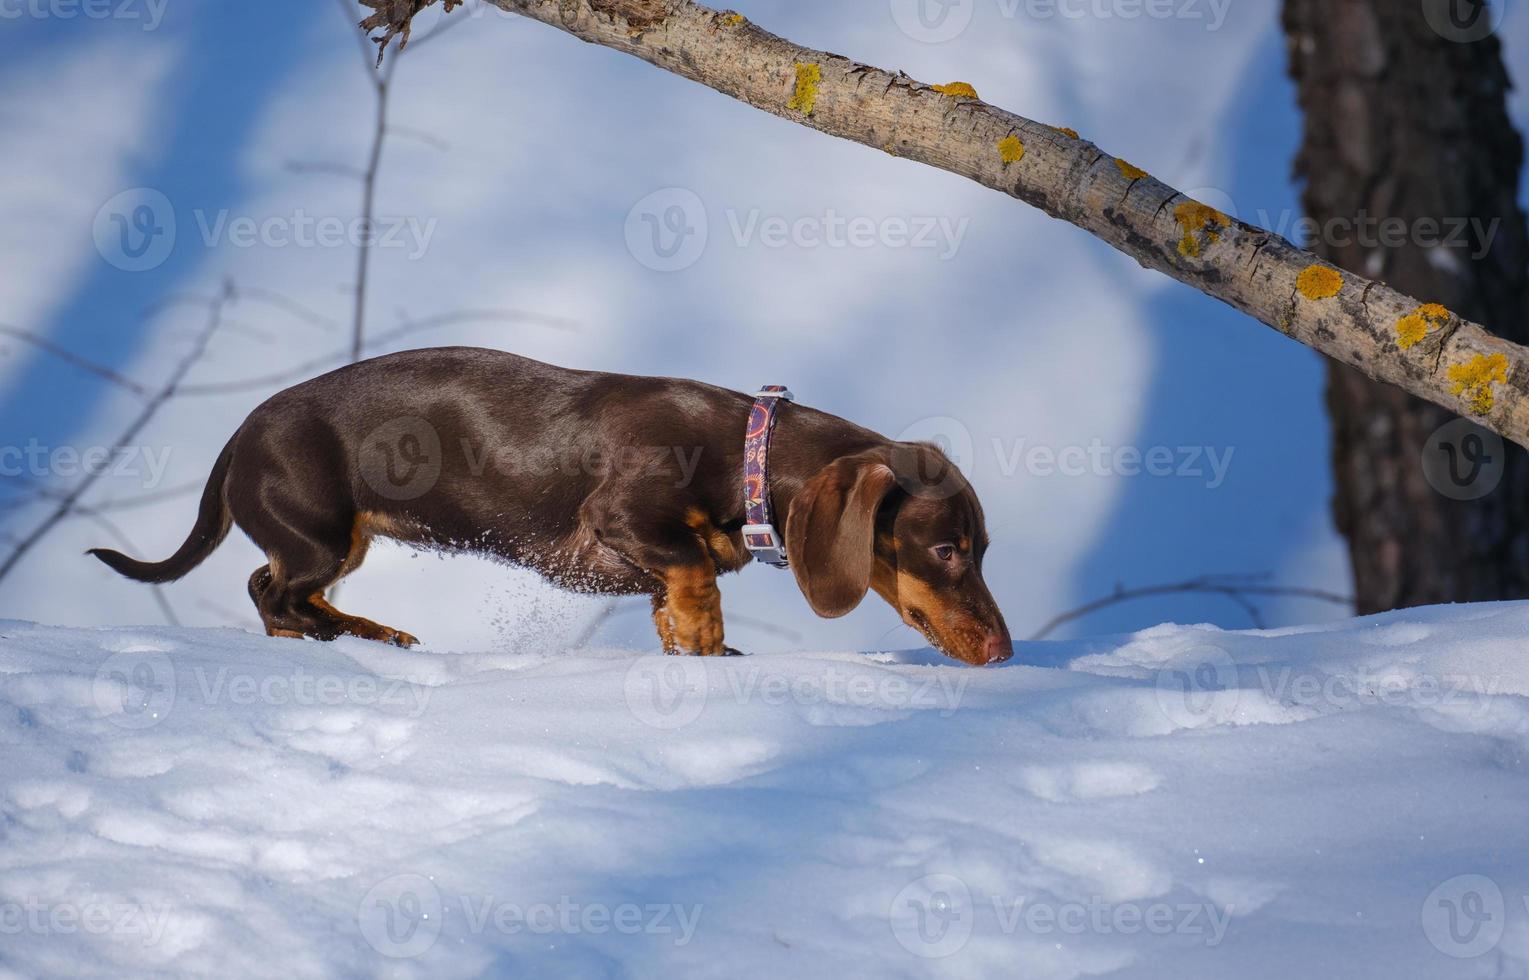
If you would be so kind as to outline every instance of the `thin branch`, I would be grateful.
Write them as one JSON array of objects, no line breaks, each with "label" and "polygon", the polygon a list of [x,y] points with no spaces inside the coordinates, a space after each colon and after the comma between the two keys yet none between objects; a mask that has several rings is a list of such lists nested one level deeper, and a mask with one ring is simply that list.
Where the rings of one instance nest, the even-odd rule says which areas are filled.
[{"label": "thin branch", "polygon": [[409,127],[394,125],[389,127],[389,133],[396,137],[408,138],[443,152],[450,149],[450,144],[443,139],[425,130]]},{"label": "thin branch", "polygon": [[[532,313],[511,310],[501,311],[483,310],[441,314],[422,321],[408,323],[372,337],[366,344],[366,350],[375,351],[393,341],[412,334],[468,322],[505,322],[544,326],[552,329],[569,330],[578,329],[575,321]],[[294,381],[308,378],[321,371],[345,362],[350,351],[345,349],[311,359],[284,371],[227,382],[214,382],[180,387],[178,393],[184,396],[215,396],[256,391],[267,391]]]},{"label": "thin branch", "polygon": [[375,126],[371,146],[362,180],[361,236],[359,240],[350,361],[360,361],[365,345],[365,320],[368,284],[372,254],[371,242],[373,235],[377,181],[387,134],[387,117],[392,65],[380,74],[376,82]]},{"label": "thin branch", "polygon": [[[468,15],[454,18],[448,17],[443,13],[429,33],[409,42],[410,50],[418,51],[422,47],[430,43],[445,34],[459,24],[468,21]],[[449,4],[446,13],[450,12]]]},{"label": "thin branch", "polygon": [[0,334],[19,340],[39,349],[73,366],[112,383],[142,397],[148,396],[149,390],[143,385],[124,376],[112,369],[76,354],[48,339],[25,329],[0,323]]},{"label": "thin branch", "polygon": [[[177,394],[178,386],[205,353],[209,343],[221,324],[225,307],[236,298],[232,281],[227,281],[217,297],[210,302],[207,320],[192,346],[178,364],[167,382],[145,405],[113,445],[113,453],[130,445],[169,400]],[[60,523],[68,517],[82,498],[107,470],[103,467],[89,473],[60,500],[56,508],[31,532],[25,536],[0,565],[0,582],[13,571],[29,551]]]},{"label": "thin branch", "polygon": [[339,325],[332,319],[321,314],[283,293],[265,287],[241,287],[239,294],[240,302],[249,301],[260,302],[287,312],[296,318],[325,331],[335,331]]},{"label": "thin branch", "polygon": [[76,506],[76,511],[82,513],[88,512],[103,513],[137,509],[198,493],[205,487],[206,478],[197,480],[133,496],[111,499],[96,504]]},{"label": "thin branch", "polygon": [[1341,606],[1353,610],[1354,598],[1318,589],[1257,584],[1268,576],[1223,576],[1197,578],[1185,582],[1128,589],[1118,586],[1111,595],[1091,602],[1056,616],[1030,637],[1031,641],[1043,640],[1064,625],[1079,620],[1108,607],[1126,602],[1172,594],[1210,594],[1222,596],[1236,603],[1246,612],[1256,628],[1265,628],[1261,611],[1250,597],[1302,598]]},{"label": "thin branch", "polygon": [[364,174],[356,168],[343,164],[323,162],[289,161],[283,166],[287,172],[296,175],[322,175],[339,176],[360,181],[364,179]]}]

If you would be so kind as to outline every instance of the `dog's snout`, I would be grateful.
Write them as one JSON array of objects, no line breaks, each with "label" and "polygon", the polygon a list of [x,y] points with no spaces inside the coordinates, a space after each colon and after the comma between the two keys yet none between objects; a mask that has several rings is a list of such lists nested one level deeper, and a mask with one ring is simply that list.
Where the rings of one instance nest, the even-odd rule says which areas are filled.
[{"label": "dog's snout", "polygon": [[1013,656],[1013,648],[1011,639],[1006,635],[993,634],[987,637],[984,644],[984,655],[986,664],[993,664],[1008,661]]}]

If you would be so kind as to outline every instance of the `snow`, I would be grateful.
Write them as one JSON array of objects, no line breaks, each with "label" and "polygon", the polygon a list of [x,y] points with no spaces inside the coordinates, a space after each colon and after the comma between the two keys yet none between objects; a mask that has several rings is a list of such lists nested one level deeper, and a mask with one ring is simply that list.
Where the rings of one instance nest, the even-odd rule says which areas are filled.
[{"label": "snow", "polygon": [[776,654],[702,661],[624,650],[463,653],[269,639],[230,630],[57,628],[0,621],[0,976],[814,976],[1463,977],[1529,976],[1529,780],[1529,603],[1413,610],[1322,627],[1247,632],[1167,625],[1122,637],[1022,646],[1015,662],[993,670],[960,667],[929,652]]}]

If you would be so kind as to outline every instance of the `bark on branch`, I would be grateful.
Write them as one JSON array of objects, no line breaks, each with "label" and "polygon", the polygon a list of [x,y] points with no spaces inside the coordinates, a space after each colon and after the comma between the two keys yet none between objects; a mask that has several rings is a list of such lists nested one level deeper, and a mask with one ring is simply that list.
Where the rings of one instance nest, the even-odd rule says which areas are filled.
[{"label": "bark on branch", "polygon": [[[789,42],[749,22],[739,13],[717,11],[686,0],[490,0],[494,5],[640,59],[793,122],[969,178],[1083,228],[1139,262],[1233,306],[1285,335],[1383,381],[1476,420],[1512,441],[1529,447],[1529,351],[1435,304],[1334,267],[1271,232],[1246,224],[1185,196],[1149,174],[1063,128],[1042,124],[983,102],[965,85],[932,86],[906,76]],[[437,0],[361,0],[376,11],[362,26],[405,35],[409,18]]]}]

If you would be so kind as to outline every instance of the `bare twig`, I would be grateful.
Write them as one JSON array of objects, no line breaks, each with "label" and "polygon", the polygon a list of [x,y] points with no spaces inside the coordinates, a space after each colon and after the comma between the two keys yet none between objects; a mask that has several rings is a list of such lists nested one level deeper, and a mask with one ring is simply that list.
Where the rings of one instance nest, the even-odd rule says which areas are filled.
[{"label": "bare twig", "polygon": [[201,492],[207,481],[203,478],[197,480],[138,495],[113,499],[86,506],[77,504],[76,510],[82,513],[86,512],[103,513],[136,509]]},{"label": "bare twig", "polygon": [[[221,324],[225,308],[236,297],[233,283],[229,281],[209,304],[208,318],[191,347],[176,367],[169,379],[150,399],[113,445],[114,452],[128,446],[153,419],[161,408],[177,393],[179,385],[192,368],[203,356],[209,343]],[[25,536],[0,565],[0,582],[4,579],[36,544],[72,513],[79,502],[106,470],[102,468],[90,472],[61,498],[56,508],[32,531]]]},{"label": "bare twig", "polygon": [[1118,585],[1112,594],[1056,616],[1030,637],[1031,642],[1044,639],[1062,626],[1114,605],[1130,601],[1172,594],[1212,594],[1222,596],[1236,603],[1245,611],[1256,628],[1266,628],[1261,611],[1251,597],[1303,598],[1353,608],[1354,598],[1318,589],[1261,584],[1268,575],[1253,576],[1204,576],[1184,582],[1127,589]]},{"label": "bare twig", "polygon": [[92,361],[65,348],[44,337],[22,328],[0,323],[0,334],[14,338],[45,352],[75,367],[108,381],[137,395],[145,397],[150,393],[147,388],[110,368]]},{"label": "bare twig", "polygon": [[303,176],[314,175],[326,175],[339,176],[360,181],[364,178],[363,172],[354,167],[342,164],[328,162],[288,161],[284,166],[285,170],[290,173]]},{"label": "bare twig", "polygon": [[[374,351],[397,339],[423,331],[472,322],[496,322],[529,324],[562,330],[572,330],[578,327],[574,321],[527,312],[511,310],[496,311],[490,310],[473,311],[469,310],[437,315],[420,321],[411,321],[368,339],[364,349]],[[304,362],[281,372],[226,382],[216,382],[184,386],[178,390],[182,396],[214,396],[255,391],[266,391],[345,363],[349,349],[334,352]]]},{"label": "bare twig", "polygon": [[295,317],[325,331],[334,331],[338,326],[334,320],[319,313],[283,293],[263,287],[240,287],[239,296],[241,302],[251,301],[263,303],[281,309]]},{"label": "bare twig", "polygon": [[[350,357],[351,363],[360,360],[364,346],[364,326],[371,258],[371,241],[374,219],[377,180],[388,131],[387,117],[391,82],[397,59],[383,67],[381,57],[386,45],[379,45],[377,67],[382,70],[373,70],[370,55],[362,45],[368,80],[372,86],[375,100],[372,140],[365,167],[360,173],[362,188],[362,206],[361,210],[362,232],[358,249]],[[337,0],[343,18],[350,23],[354,9],[346,0]],[[409,33],[405,27],[400,48],[407,46]]]}]

